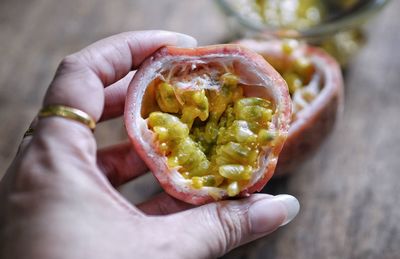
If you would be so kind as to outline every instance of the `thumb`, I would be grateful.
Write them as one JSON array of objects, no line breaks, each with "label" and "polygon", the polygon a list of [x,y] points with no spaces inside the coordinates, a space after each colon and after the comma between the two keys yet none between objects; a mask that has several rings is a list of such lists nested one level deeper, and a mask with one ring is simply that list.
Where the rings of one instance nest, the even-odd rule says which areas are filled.
[{"label": "thumb", "polygon": [[295,197],[288,195],[280,195],[274,196],[262,194],[256,194],[248,198],[235,201],[225,201],[212,203],[187,211],[176,214],[173,217],[180,222],[180,233],[184,233],[183,239],[192,241],[187,245],[196,246],[190,248],[191,254],[195,253],[197,258],[202,258],[217,257],[222,255],[236,247],[271,233],[279,227],[289,223],[298,213],[300,206],[298,201]]}]

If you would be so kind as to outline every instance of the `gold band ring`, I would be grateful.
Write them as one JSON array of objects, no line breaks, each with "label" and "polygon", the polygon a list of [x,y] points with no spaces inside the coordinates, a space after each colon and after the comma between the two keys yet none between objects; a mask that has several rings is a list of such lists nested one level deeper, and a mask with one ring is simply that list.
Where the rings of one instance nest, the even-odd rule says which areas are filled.
[{"label": "gold band ring", "polygon": [[55,116],[61,117],[77,121],[87,126],[92,130],[94,130],[96,126],[96,122],[95,121],[91,116],[84,112],[78,109],[66,106],[60,105],[51,105],[44,107],[39,111],[38,116],[39,118],[43,118]]},{"label": "gold band ring", "polygon": [[27,131],[24,133],[23,138],[30,136],[32,136],[34,132],[34,129],[30,127],[29,127]]}]

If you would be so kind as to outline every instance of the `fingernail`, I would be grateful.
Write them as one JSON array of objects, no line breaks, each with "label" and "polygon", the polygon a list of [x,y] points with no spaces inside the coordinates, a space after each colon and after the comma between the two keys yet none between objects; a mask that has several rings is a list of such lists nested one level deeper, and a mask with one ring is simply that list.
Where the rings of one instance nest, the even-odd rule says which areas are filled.
[{"label": "fingernail", "polygon": [[287,224],[293,220],[296,216],[298,213],[300,209],[300,205],[297,199],[294,197],[290,195],[284,194],[280,195],[278,195],[273,198],[275,200],[279,201],[285,206],[287,211],[286,218],[280,226],[283,226]]},{"label": "fingernail", "polygon": [[190,36],[185,34],[177,33],[177,46],[182,47],[189,48],[198,46],[197,45],[197,40],[194,38]]},{"label": "fingernail", "polygon": [[299,204],[296,198],[292,196],[288,195],[280,195],[270,198],[266,198],[258,201],[251,205],[249,209],[249,213],[250,227],[253,234],[263,234],[268,233],[273,231],[277,228],[286,224],[292,220],[297,214],[299,210]]}]

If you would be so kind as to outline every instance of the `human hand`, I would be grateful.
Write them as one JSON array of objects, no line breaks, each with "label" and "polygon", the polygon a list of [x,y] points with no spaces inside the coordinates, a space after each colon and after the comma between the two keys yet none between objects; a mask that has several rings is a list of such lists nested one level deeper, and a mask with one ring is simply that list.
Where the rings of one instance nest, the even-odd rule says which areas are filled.
[{"label": "human hand", "polygon": [[[79,122],[59,117],[49,117],[34,121],[32,126],[35,130],[34,135],[24,138],[16,157],[0,184],[0,258],[145,258],[206,258],[219,256],[240,245],[270,233],[293,219],[298,212],[299,206],[295,198],[287,195],[275,196],[256,194],[241,200],[217,202],[197,207],[183,203],[163,193],[140,205],[132,205],[113,188],[145,173],[147,168],[128,142],[97,151],[94,135],[87,126]],[[133,75],[131,71],[137,68],[145,58],[163,45],[196,46],[196,41],[189,36],[163,31],[144,31],[123,33],[103,40],[63,59],[45,97],[44,106],[56,104],[77,108],[87,113],[98,122],[119,116],[123,113],[126,89]]]}]

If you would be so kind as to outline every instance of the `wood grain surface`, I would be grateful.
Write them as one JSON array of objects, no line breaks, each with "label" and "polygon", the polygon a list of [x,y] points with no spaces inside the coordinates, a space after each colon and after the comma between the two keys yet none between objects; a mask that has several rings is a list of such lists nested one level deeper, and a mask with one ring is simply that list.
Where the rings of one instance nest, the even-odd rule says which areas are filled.
[{"label": "wood grain surface", "polygon": [[[390,3],[381,14],[369,23],[367,44],[351,64],[346,73],[346,87],[345,110],[333,133],[315,156],[289,177],[272,181],[264,191],[272,193],[288,193],[297,196],[301,203],[301,212],[293,222],[269,236],[233,251],[223,258],[297,258],[301,259],[320,258],[400,258],[400,47],[400,1],[396,0]],[[21,136],[40,107],[43,96],[62,57],[106,36],[127,30],[166,29],[187,33],[196,37],[201,45],[222,42],[232,37],[224,17],[211,0],[192,1],[164,0],[77,0],[61,1],[39,0],[1,0],[0,8],[0,177],[5,171],[16,151]],[[126,138],[121,120],[116,119],[100,126],[96,134],[100,147]],[[143,199],[146,188],[130,186],[124,187],[124,192],[133,201]]]}]

